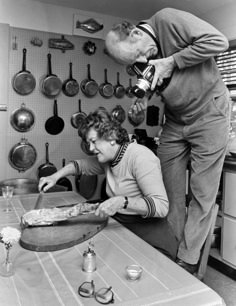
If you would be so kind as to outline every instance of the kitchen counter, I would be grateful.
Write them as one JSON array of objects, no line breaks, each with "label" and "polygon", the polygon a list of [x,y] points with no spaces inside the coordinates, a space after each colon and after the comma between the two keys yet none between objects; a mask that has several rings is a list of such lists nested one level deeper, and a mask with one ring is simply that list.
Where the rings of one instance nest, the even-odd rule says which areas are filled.
[{"label": "kitchen counter", "polygon": [[[12,306],[53,306],[63,305],[67,306],[86,305],[100,305],[94,298],[84,298],[78,295],[77,291],[79,286],[85,281],[94,281],[96,290],[100,288],[112,286],[114,294],[114,305],[130,306],[167,305],[179,306],[188,305],[194,306],[207,305],[225,305],[221,297],[206,285],[184,270],[148,244],[111,218],[109,218],[108,225],[93,237],[97,259],[97,270],[91,274],[82,271],[82,254],[88,247],[88,240],[69,248],[51,252],[38,252],[26,250],[18,244],[11,249],[11,258],[14,259],[15,274],[8,278],[0,277],[0,297],[1,305]],[[0,196],[0,227],[9,226],[19,228],[20,217],[27,210],[33,208],[38,194],[30,194],[28,195],[14,196],[12,202],[12,210],[7,217],[3,209],[5,204],[4,199]],[[83,200],[81,196],[73,192],[61,192],[45,194],[44,201],[54,202],[58,205],[63,204],[68,204]],[[140,279],[136,281],[128,281],[125,274],[125,266],[132,263],[139,264],[143,269],[143,273]],[[5,255],[3,244],[0,244],[0,261],[3,261]]]}]

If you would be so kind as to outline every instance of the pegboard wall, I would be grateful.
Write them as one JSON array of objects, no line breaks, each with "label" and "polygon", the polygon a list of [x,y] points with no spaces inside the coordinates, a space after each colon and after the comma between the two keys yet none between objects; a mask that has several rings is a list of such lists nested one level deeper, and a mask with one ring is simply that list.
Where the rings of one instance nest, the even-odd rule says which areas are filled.
[{"label": "pegboard wall", "polygon": [[[37,170],[39,166],[45,162],[45,143],[49,142],[49,160],[59,169],[62,165],[62,158],[65,158],[67,162],[71,160],[87,157],[80,148],[80,139],[75,128],[71,126],[71,116],[78,111],[78,99],[81,99],[81,108],[84,113],[89,113],[101,105],[111,111],[118,103],[125,109],[126,114],[132,102],[127,96],[119,100],[115,97],[108,99],[103,98],[98,92],[94,98],[87,98],[80,90],[78,95],[74,97],[67,97],[62,91],[57,98],[58,110],[58,114],[64,121],[65,125],[63,131],[57,135],[51,135],[46,132],[45,127],[46,120],[53,115],[53,106],[54,100],[46,97],[41,93],[40,82],[43,77],[47,74],[47,54],[51,52],[52,72],[60,78],[62,82],[69,77],[69,62],[73,62],[73,77],[80,83],[83,79],[87,78],[87,64],[91,64],[91,76],[99,84],[104,83],[104,68],[108,69],[108,81],[115,85],[117,82],[117,72],[120,72],[120,83],[128,88],[130,76],[127,73],[125,67],[116,63],[104,53],[104,41],[97,39],[67,35],[65,38],[75,45],[74,50],[67,50],[63,53],[61,50],[48,48],[48,40],[51,38],[61,38],[59,34],[14,28],[10,28],[10,35],[9,79],[9,89],[7,137],[7,150],[10,151],[13,146],[20,142],[22,137],[26,138],[30,144],[34,146],[37,152],[37,160],[33,167],[24,172],[19,172],[9,165],[7,168],[7,178],[30,178],[37,179]],[[15,92],[12,86],[12,80],[15,74],[22,70],[23,48],[27,49],[26,62],[26,69],[32,73],[36,80],[36,87],[30,95],[22,96]],[[10,123],[11,114],[15,110],[21,107],[22,103],[28,108],[34,112],[36,121],[33,129],[23,134],[15,130]],[[83,52],[83,45],[89,40],[96,44],[96,51],[94,55],[88,55]],[[157,127],[146,127],[145,122],[137,128],[146,128],[149,136],[155,136],[157,132]],[[35,36],[43,42],[41,47],[32,45],[31,41]],[[133,133],[134,128],[126,119],[123,125],[127,129],[129,133]],[[135,83],[136,77],[131,81]],[[150,104],[156,104],[152,100]]]}]

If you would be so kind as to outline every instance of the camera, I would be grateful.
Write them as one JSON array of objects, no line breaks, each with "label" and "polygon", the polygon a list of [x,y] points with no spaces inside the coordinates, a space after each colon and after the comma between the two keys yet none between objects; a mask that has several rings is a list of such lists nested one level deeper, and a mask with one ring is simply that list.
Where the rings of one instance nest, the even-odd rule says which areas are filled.
[{"label": "camera", "polygon": [[138,78],[136,85],[132,88],[132,92],[135,96],[139,98],[143,98],[145,96],[146,92],[150,90],[155,71],[155,66],[145,63],[141,63],[137,62],[132,65],[132,70],[134,71]]},{"label": "camera", "polygon": [[[152,83],[155,71],[155,66],[145,63],[135,62],[131,67],[132,71],[136,74],[138,79],[136,85],[132,88],[131,92],[138,98],[143,98],[148,91],[151,92],[150,88],[151,88]],[[168,85],[170,81],[171,77],[169,78],[165,78],[160,86],[156,86],[156,88],[152,92],[157,91],[157,95],[158,94],[165,89]]]}]

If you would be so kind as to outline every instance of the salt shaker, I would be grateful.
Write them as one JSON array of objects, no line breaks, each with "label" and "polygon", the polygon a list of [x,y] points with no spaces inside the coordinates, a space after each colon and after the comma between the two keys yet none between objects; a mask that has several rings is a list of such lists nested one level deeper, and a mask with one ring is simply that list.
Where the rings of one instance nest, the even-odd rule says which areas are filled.
[{"label": "salt shaker", "polygon": [[82,270],[86,272],[94,272],[96,269],[96,255],[94,251],[89,247],[88,246],[88,250],[83,252],[83,261]]}]

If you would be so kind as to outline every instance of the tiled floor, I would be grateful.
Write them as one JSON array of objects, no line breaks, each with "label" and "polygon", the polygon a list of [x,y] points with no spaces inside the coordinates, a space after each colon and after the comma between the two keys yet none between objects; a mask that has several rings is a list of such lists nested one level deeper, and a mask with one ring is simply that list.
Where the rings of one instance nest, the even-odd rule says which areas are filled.
[{"label": "tiled floor", "polygon": [[210,287],[215,291],[224,299],[226,306],[236,306],[236,281],[219,272],[213,268],[209,266],[208,265],[207,270],[207,271],[204,278],[204,283],[208,285]]}]

